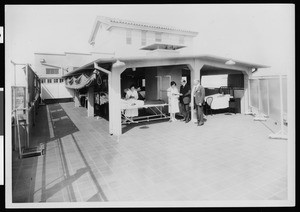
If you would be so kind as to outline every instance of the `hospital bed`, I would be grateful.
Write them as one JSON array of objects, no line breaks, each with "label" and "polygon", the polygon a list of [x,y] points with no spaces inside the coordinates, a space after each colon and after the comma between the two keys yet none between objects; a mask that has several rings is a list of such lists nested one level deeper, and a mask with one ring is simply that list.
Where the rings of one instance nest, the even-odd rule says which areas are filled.
[{"label": "hospital bed", "polygon": [[[169,105],[160,101],[157,102],[157,103],[153,101],[149,102],[145,102],[140,100],[128,101],[122,99],[121,102],[121,108],[122,124],[127,124],[144,122],[146,121],[148,122],[153,120],[157,120],[166,119],[170,117],[166,114],[165,115],[163,108]],[[127,109],[149,109],[147,110],[151,112],[151,114],[144,115],[140,115],[135,117],[129,118],[131,117],[127,117],[125,111]]]},{"label": "hospital bed", "polygon": [[230,98],[231,98],[233,97],[228,94],[213,94],[215,95],[210,95],[205,97],[205,100],[206,102],[207,98],[211,98],[210,97],[213,99],[210,106],[213,110],[228,108],[229,106],[229,102]]}]

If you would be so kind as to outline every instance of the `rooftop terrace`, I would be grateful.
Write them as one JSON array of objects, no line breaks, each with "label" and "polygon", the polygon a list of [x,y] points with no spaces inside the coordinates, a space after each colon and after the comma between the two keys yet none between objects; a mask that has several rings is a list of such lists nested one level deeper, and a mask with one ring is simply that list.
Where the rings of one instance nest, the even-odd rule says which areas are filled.
[{"label": "rooftop terrace", "polygon": [[267,139],[272,130],[262,123],[253,121],[253,117],[241,114],[231,115],[219,114],[207,117],[206,123],[199,128],[191,122],[187,124],[183,122],[170,123],[165,121],[146,123],[128,126],[118,142],[108,134],[108,122],[104,119],[88,118],[86,108],[74,108],[74,103],[63,103],[41,106],[38,111],[37,122],[32,135],[31,145],[34,146],[41,142],[46,143],[46,155],[18,160],[17,155],[13,152],[12,182],[13,202],[79,202],[84,201],[95,202],[126,201],[191,201],[214,200],[287,200],[287,140],[273,140]]}]

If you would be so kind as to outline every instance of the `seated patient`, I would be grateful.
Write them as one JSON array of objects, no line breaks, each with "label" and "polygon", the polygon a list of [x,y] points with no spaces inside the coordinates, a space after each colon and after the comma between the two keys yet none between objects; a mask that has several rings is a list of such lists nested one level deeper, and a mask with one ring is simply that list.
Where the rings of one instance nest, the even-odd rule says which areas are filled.
[{"label": "seated patient", "polygon": [[[134,85],[131,85],[129,89],[127,90],[125,98],[126,100],[130,101],[131,105],[135,105],[136,104],[136,100],[138,100],[138,94],[136,90]],[[135,108],[131,109],[126,109],[125,111],[125,115],[128,117],[133,117],[138,116],[138,108]]]}]

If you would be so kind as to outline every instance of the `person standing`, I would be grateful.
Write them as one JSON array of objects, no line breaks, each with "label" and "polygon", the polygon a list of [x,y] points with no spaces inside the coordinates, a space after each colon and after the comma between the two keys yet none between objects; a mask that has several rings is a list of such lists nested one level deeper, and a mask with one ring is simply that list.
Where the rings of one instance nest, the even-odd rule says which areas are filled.
[{"label": "person standing", "polygon": [[182,80],[181,83],[180,91],[180,95],[179,99],[183,114],[184,117],[183,122],[184,120],[187,124],[190,120],[190,113],[189,106],[191,99],[191,89],[189,85],[187,84],[186,80]]},{"label": "person standing", "polygon": [[194,79],[194,85],[193,94],[195,101],[194,101],[196,109],[197,115],[197,120],[198,126],[202,126],[204,124],[203,115],[204,99],[205,95],[205,91],[204,87],[200,84],[200,80],[196,79],[195,81]]},{"label": "person standing", "polygon": [[174,81],[173,81],[169,84],[172,86],[167,89],[168,100],[169,108],[170,118],[170,122],[175,121],[176,121],[175,114],[179,112],[179,102],[178,100],[179,96],[179,92]]}]

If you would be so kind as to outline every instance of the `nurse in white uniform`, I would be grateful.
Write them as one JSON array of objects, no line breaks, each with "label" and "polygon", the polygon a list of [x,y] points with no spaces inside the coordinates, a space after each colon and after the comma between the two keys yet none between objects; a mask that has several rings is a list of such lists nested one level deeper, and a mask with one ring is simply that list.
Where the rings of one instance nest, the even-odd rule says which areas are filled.
[{"label": "nurse in white uniform", "polygon": [[179,101],[178,99],[180,94],[176,86],[176,84],[173,80],[171,83],[171,88],[170,86],[167,90],[168,100],[169,108],[170,118],[170,122],[175,121],[176,121],[175,114],[179,112]]}]

